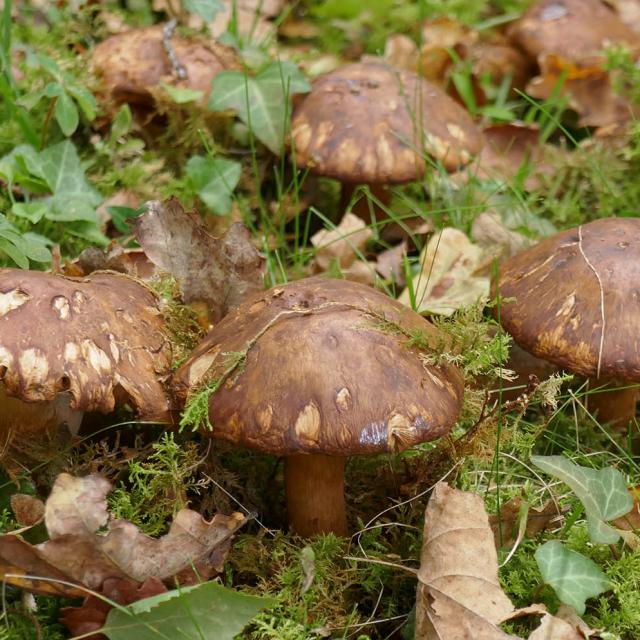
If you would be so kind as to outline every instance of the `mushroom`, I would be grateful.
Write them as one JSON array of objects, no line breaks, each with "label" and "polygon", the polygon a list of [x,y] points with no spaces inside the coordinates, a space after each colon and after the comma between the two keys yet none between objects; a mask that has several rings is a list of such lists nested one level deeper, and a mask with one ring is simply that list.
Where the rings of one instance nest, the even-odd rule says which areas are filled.
[{"label": "mushroom", "polygon": [[125,275],[109,272],[97,272],[86,278],[74,278],[17,269],[0,269],[0,447],[6,449],[14,438],[36,437],[66,425],[76,433],[84,411],[112,412],[117,404],[129,403],[138,412],[139,419],[166,422],[170,419],[170,403],[162,382],[170,373],[171,350],[155,293],[143,284]]},{"label": "mushroom", "polygon": [[626,425],[635,416],[637,387],[632,384],[640,381],[640,292],[637,284],[640,278],[640,218],[607,218],[561,232],[502,262],[499,283],[500,295],[503,301],[499,309],[500,320],[503,326],[524,349],[569,371],[588,378],[590,388],[602,387],[609,390],[588,395],[589,409],[596,411],[602,424]]},{"label": "mushroom", "polygon": [[203,389],[209,389],[208,412],[211,428],[203,433],[285,458],[285,479],[289,525],[303,537],[327,531],[345,536],[347,529],[344,489],[345,458],[352,455],[397,452],[415,444],[441,437],[453,427],[461,406],[463,389],[462,375],[451,365],[436,366],[427,362],[428,348],[419,348],[409,337],[419,334],[427,341],[439,341],[439,331],[421,316],[370,287],[347,281],[308,278],[253,295],[231,312],[205,338],[186,363],[176,372],[174,382],[180,396],[193,398]]},{"label": "mushroom", "polygon": [[[172,61],[166,47],[162,24],[150,27],[134,29],[109,37],[95,47],[92,57],[92,70],[102,83],[100,93],[117,108],[126,102],[143,113],[153,111],[154,103],[152,92],[163,81],[171,85],[201,91],[203,95],[201,103],[206,104],[212,85],[213,78],[222,71],[239,67],[236,55],[231,49],[210,39],[173,37],[170,41],[176,60]],[[175,67],[178,62],[187,77],[178,77]]]},{"label": "mushroom", "polygon": [[[343,204],[348,205],[356,185],[367,184],[375,195],[384,202],[389,201],[386,185],[406,183],[422,179],[427,167],[425,154],[441,163],[448,172],[458,169],[469,162],[482,146],[482,136],[467,112],[439,88],[410,71],[396,69],[381,62],[361,62],[342,67],[321,77],[314,82],[312,90],[295,108],[292,120],[292,140],[296,163],[300,167],[311,169],[315,174],[336,179],[343,183]],[[355,212],[362,215],[357,206]]]}]

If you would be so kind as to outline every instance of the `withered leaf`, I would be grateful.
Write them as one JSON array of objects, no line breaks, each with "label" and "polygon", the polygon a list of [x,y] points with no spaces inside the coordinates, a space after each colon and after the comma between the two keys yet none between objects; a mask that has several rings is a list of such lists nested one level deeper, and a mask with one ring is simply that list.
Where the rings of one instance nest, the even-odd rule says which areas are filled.
[{"label": "withered leaf", "polygon": [[[413,289],[417,311],[446,315],[450,315],[457,309],[476,302],[480,298],[488,296],[489,290],[489,277],[475,275],[475,271],[483,264],[484,252],[480,247],[471,243],[463,232],[453,228],[445,228],[441,232],[434,234],[422,251],[419,258],[420,270],[413,277]],[[410,289],[408,286],[399,297],[399,301],[410,307],[411,303]]]},{"label": "withered leaf", "polygon": [[45,507],[41,500],[31,495],[18,493],[11,496],[10,501],[11,508],[14,514],[17,523],[22,527],[31,527],[41,522],[44,517]]},{"label": "withered leaf", "polygon": [[481,496],[451,488],[443,481],[436,485],[426,510],[423,543],[418,579],[415,640],[522,640],[502,631],[498,625],[510,619],[527,615],[542,615],[542,631],[538,628],[530,635],[529,640],[583,640],[579,618],[561,620],[548,614],[542,604],[516,610],[501,588],[498,579],[498,562],[491,529]]},{"label": "withered leaf", "polygon": [[[231,537],[247,519],[238,512],[230,516],[218,514],[208,523],[199,513],[183,508],[176,515],[168,533],[157,539],[145,535],[133,524],[124,520],[113,519],[107,511],[106,497],[112,486],[107,480],[95,475],[78,478],[62,473],[56,480],[45,509],[45,523],[50,539],[38,545],[32,546],[11,535],[0,536],[0,559],[30,571],[34,568],[42,568],[36,575],[62,574],[68,581],[94,589],[100,588],[106,578],[121,578],[140,583],[152,577],[167,580],[193,566],[206,568],[210,564],[221,565],[221,558],[215,554],[220,547],[226,550]],[[16,547],[21,553],[15,554]]]},{"label": "withered leaf", "polygon": [[206,303],[212,321],[217,322],[232,308],[238,305],[246,295],[262,289],[265,262],[251,241],[250,231],[240,223],[234,223],[222,237],[215,238],[209,234],[196,215],[186,213],[176,198],[164,202],[152,201],[147,203],[147,212],[138,218],[135,230],[138,241],[151,261],[175,277],[181,288],[184,301],[188,303]]},{"label": "withered leaf", "polygon": [[334,261],[342,268],[346,268],[352,265],[362,253],[368,240],[372,237],[373,233],[363,220],[349,211],[344,216],[338,226],[333,229],[323,229],[315,233],[311,238],[312,245],[316,248],[315,263],[317,270],[321,272],[328,270]]}]

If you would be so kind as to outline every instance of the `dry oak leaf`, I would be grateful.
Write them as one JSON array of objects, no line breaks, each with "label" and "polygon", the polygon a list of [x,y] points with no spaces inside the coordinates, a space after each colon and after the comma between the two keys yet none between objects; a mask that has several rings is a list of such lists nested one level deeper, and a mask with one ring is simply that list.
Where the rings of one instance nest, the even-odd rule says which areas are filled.
[{"label": "dry oak leaf", "polygon": [[193,566],[206,568],[211,562],[220,565],[220,557],[215,554],[220,547],[226,548],[235,532],[247,521],[239,512],[228,516],[218,514],[208,523],[198,512],[183,508],[176,515],[167,534],[157,539],[145,535],[133,524],[125,520],[113,519],[107,511],[106,497],[112,486],[105,478],[95,475],[79,478],[63,473],[58,476],[45,507],[45,524],[50,537],[46,542],[33,546],[12,535],[0,536],[0,559],[28,569],[39,564],[44,571],[36,575],[47,576],[47,566],[64,575],[68,581],[98,590],[107,578],[121,578],[140,583],[152,577],[167,580]]},{"label": "dry oak leaf", "polygon": [[311,242],[316,250],[314,261],[317,273],[327,271],[335,261],[342,268],[350,267],[362,254],[366,244],[373,235],[372,231],[361,218],[348,211],[344,216],[338,226],[333,229],[323,229],[314,234],[311,238]]},{"label": "dry oak leaf", "polygon": [[177,199],[173,198],[165,202],[151,201],[147,203],[147,212],[138,218],[135,225],[136,238],[150,260],[173,276],[180,285],[185,303],[203,303],[207,305],[211,322],[217,322],[232,308],[238,305],[246,295],[263,289],[264,268],[265,262],[253,244],[249,230],[240,223],[234,223],[222,237],[216,238],[209,234],[196,214],[185,212]]},{"label": "dry oak leaf", "polygon": [[527,615],[543,615],[543,631],[535,630],[528,640],[585,640],[573,620],[568,622],[549,615],[542,605],[534,605],[516,611],[499,584],[497,555],[492,532],[481,496],[451,488],[441,481],[435,487],[426,509],[421,564],[418,575],[415,640],[523,640],[500,630],[498,625],[506,620]]},{"label": "dry oak leaf", "polygon": [[[471,243],[465,233],[453,228],[445,228],[441,232],[434,234],[422,251],[419,259],[420,271],[413,276],[413,288],[416,304],[416,310],[421,313],[428,313],[450,315],[461,307],[475,303],[478,299],[488,297],[490,282],[488,277],[475,275],[475,271],[483,265],[484,253],[480,247]],[[411,306],[410,288],[406,287],[398,299],[406,305]]]},{"label": "dry oak leaf", "polygon": [[41,500],[33,496],[26,494],[17,493],[10,496],[10,505],[15,517],[17,523],[22,527],[31,527],[37,525],[43,520],[45,508]]},{"label": "dry oak leaf", "polygon": [[521,234],[506,227],[497,213],[493,212],[485,212],[476,217],[473,223],[471,232],[472,238],[478,245],[482,247],[491,255],[491,259],[496,258],[512,256],[527,248],[533,244],[533,241]]}]

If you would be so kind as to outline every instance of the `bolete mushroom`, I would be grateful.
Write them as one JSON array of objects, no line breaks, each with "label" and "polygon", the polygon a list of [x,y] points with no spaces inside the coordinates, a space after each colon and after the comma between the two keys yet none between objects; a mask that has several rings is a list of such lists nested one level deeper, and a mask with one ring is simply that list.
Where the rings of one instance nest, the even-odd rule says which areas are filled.
[{"label": "bolete mushroom", "polygon": [[[93,72],[102,83],[99,92],[114,108],[127,103],[143,114],[152,112],[154,105],[153,91],[163,81],[170,85],[202,92],[201,104],[206,104],[212,85],[213,78],[222,71],[239,68],[237,57],[233,50],[211,39],[172,37],[169,43],[176,59],[172,61],[166,46],[167,40],[161,24],[150,27],[134,29],[111,36],[96,46],[93,52],[91,62]],[[184,70],[184,77],[179,77],[175,68],[176,63]]]},{"label": "bolete mushroom", "polygon": [[[292,140],[297,166],[309,169],[318,175],[338,179],[343,185],[343,204],[348,204],[357,185],[365,184],[384,202],[389,201],[386,185],[406,183],[423,179],[427,166],[427,156],[441,163],[446,170],[453,171],[467,164],[482,146],[482,136],[467,112],[439,88],[410,71],[396,69],[382,62],[367,62],[348,65],[326,74],[315,81],[311,91],[295,108],[292,120]],[[356,206],[354,211],[363,216]]]},{"label": "bolete mushroom", "polygon": [[524,349],[569,371],[588,378],[590,388],[605,387],[610,390],[594,392],[588,398],[590,410],[596,411],[602,423],[626,424],[635,416],[637,389],[632,383],[640,382],[640,293],[640,218],[607,218],[561,232],[502,262],[498,289],[503,300],[499,312],[502,325]]},{"label": "bolete mushroom", "polygon": [[66,424],[73,430],[78,428],[84,411],[112,412],[117,404],[129,403],[137,412],[140,419],[164,422],[170,421],[170,402],[163,385],[170,372],[171,350],[160,311],[158,298],[153,291],[133,278],[112,272],[97,272],[85,278],[74,278],[17,269],[0,269],[0,448],[4,448],[14,437],[23,438],[41,437],[44,431],[52,431]]},{"label": "bolete mushroom", "polygon": [[370,287],[347,281],[310,278],[288,284],[251,296],[213,328],[186,363],[176,372],[175,383],[180,395],[192,398],[207,388],[210,430],[203,428],[203,433],[285,458],[285,479],[289,522],[294,531],[305,536],[327,531],[345,535],[347,530],[344,484],[345,459],[350,455],[397,452],[415,444],[441,437],[453,427],[461,406],[463,387],[462,375],[452,365],[434,366],[424,358],[430,353],[408,337],[420,333],[426,341],[438,341],[438,329],[415,312]]}]

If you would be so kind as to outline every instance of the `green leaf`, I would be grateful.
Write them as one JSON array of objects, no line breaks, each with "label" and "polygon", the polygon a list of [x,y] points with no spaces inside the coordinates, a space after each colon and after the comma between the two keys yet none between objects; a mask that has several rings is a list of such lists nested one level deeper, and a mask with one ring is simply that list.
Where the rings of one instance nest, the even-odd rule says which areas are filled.
[{"label": "green leaf", "polygon": [[0,254],[4,253],[7,256],[18,266],[25,269],[29,268],[29,259],[40,262],[48,262],[51,258],[50,252],[43,241],[41,237],[31,233],[23,234],[13,225],[11,224],[3,214],[0,214]]},{"label": "green leaf", "polygon": [[106,624],[100,631],[112,640],[233,640],[261,609],[274,605],[276,601],[270,598],[264,598],[240,593],[222,586],[214,582],[206,582],[198,585],[171,591],[138,601],[126,607],[127,612],[113,608],[107,617]]},{"label": "green leaf", "polygon": [[74,84],[66,84],[66,92],[72,96],[80,107],[86,118],[90,121],[95,120],[97,105],[95,98],[91,92],[82,86]]},{"label": "green leaf", "polygon": [[231,197],[241,175],[241,167],[240,163],[223,158],[210,158],[199,156],[194,156],[187,161],[186,175],[191,187],[205,204],[215,213],[219,215],[227,215],[230,211],[232,202]]},{"label": "green leaf", "polygon": [[593,561],[574,551],[568,550],[559,541],[549,541],[537,549],[535,553],[535,558],[543,578],[546,583],[552,586],[561,601],[573,607],[580,616],[584,613],[586,600],[610,589],[611,584],[607,577]]},{"label": "green leaf", "polygon": [[127,221],[134,219],[146,211],[146,207],[142,207],[135,209],[124,206],[109,206],[107,209],[114,227],[121,233],[125,234],[132,232]]},{"label": "green leaf", "polygon": [[242,121],[249,126],[255,136],[275,154],[282,154],[289,110],[289,100],[292,94],[310,91],[310,85],[296,65],[290,62],[273,62],[254,77],[241,72],[229,71],[218,74],[215,79],[208,106],[212,110],[234,109]]},{"label": "green leaf", "polygon": [[15,216],[27,219],[33,224],[36,224],[45,216],[49,210],[48,202],[42,201],[34,201],[36,202],[24,203],[17,203],[13,205],[11,211]]},{"label": "green leaf", "polygon": [[558,478],[570,486],[585,508],[590,536],[593,542],[605,544],[614,544],[619,538],[619,534],[610,526],[606,522],[619,517],[629,512],[633,506],[633,501],[628,491],[624,476],[617,470],[611,467],[599,470],[577,465],[562,456],[531,456],[532,463],[544,471]]},{"label": "green leaf", "polygon": [[214,19],[215,15],[223,9],[223,6],[220,0],[184,0],[183,6],[188,12],[198,14],[206,22],[210,22]]},{"label": "green leaf", "polygon": [[55,107],[55,117],[64,135],[68,137],[72,135],[76,130],[79,123],[79,116],[77,108],[72,98],[64,91],[58,96]]},{"label": "green leaf", "polygon": [[112,139],[117,139],[126,135],[131,130],[132,122],[132,114],[129,105],[125,103],[119,110],[115,117],[111,126],[111,130],[110,134]]},{"label": "green leaf", "polygon": [[183,104],[196,101],[201,99],[203,95],[203,91],[196,90],[186,87],[175,87],[162,81],[161,86],[165,90],[175,103],[179,104]]}]

